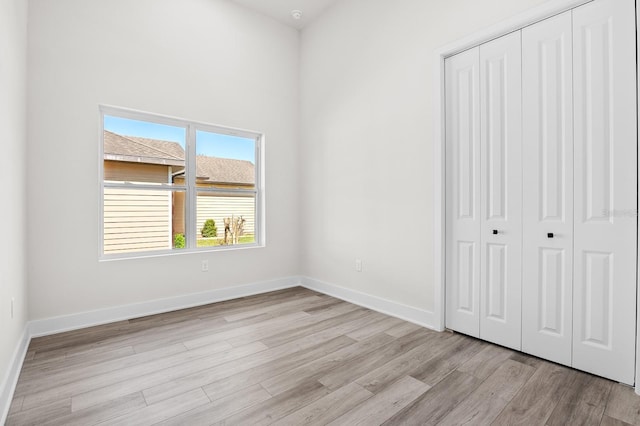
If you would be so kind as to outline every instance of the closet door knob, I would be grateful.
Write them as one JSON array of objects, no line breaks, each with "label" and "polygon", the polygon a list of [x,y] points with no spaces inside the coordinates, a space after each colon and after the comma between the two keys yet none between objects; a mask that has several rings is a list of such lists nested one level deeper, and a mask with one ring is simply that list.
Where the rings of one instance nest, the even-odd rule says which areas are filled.
[{"label": "closet door knob", "polygon": [[547,233],[547,237],[551,239],[554,238],[554,233]]},{"label": "closet door knob", "polygon": [[498,235],[498,230],[494,229],[493,231],[492,229],[492,234],[494,235]]}]

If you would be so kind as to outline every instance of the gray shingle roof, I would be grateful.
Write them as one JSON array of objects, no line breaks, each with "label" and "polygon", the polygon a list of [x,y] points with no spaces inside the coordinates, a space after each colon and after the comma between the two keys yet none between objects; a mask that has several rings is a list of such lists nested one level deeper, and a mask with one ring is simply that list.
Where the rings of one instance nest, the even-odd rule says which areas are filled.
[{"label": "gray shingle roof", "polygon": [[254,184],[255,176],[254,165],[248,161],[227,159],[202,155],[198,155],[196,160],[197,166],[197,176],[199,180],[203,179],[210,182],[224,183]]},{"label": "gray shingle roof", "polygon": [[[184,166],[185,153],[181,145],[175,142],[121,135],[105,130],[104,135],[104,160],[121,161],[172,166]],[[197,177],[199,182],[204,182],[255,185],[255,167],[250,161],[231,159],[197,155]]]},{"label": "gray shingle roof", "polygon": [[184,159],[184,151],[181,145],[177,143],[159,140],[137,137],[128,136],[127,138],[140,144],[149,147],[165,154],[171,157],[182,160]]},{"label": "gray shingle roof", "polygon": [[155,141],[147,139],[124,136],[104,130],[104,153],[107,160],[136,162],[150,164],[155,164],[184,166],[184,152],[182,148],[178,143],[165,141]]}]

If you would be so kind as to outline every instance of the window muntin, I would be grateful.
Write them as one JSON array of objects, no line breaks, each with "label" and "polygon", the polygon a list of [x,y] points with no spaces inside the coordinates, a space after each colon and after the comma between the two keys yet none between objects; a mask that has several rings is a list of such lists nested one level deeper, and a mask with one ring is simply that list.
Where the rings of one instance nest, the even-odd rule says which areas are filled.
[{"label": "window muntin", "polygon": [[260,245],[261,204],[259,149],[262,137],[257,133],[237,130],[109,107],[101,107],[102,127],[101,171],[102,201],[101,258],[128,257]]}]

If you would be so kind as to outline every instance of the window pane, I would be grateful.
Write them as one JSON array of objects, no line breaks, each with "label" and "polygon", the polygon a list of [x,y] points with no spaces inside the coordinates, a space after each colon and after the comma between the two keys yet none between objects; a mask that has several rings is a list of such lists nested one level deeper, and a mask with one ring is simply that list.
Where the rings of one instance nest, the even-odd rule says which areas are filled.
[{"label": "window pane", "polygon": [[151,183],[169,185],[185,185],[185,144],[186,132],[185,128],[104,115],[104,182]]},{"label": "window pane", "polygon": [[196,138],[196,180],[197,186],[202,187],[214,188],[255,189],[255,140],[246,138],[202,131],[196,131]]},{"label": "window pane", "polygon": [[115,254],[148,251],[154,251],[184,248],[186,244],[184,227],[185,219],[185,192],[181,191],[156,190],[152,189],[123,189],[106,187],[104,191],[104,254]]},{"label": "window pane", "polygon": [[226,245],[251,244],[256,243],[255,234],[255,195],[251,194],[239,196],[226,194],[224,195],[205,192],[199,192],[197,198],[197,217],[196,224],[197,246],[202,247]]}]

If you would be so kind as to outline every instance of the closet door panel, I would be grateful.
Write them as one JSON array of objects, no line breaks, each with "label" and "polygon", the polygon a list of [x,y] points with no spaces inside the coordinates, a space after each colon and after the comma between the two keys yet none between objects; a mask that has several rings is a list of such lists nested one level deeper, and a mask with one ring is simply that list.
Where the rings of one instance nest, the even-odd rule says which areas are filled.
[{"label": "closet door panel", "polygon": [[481,254],[480,303],[480,338],[518,350],[521,346],[521,293],[522,183],[521,72],[521,34],[517,31],[480,46],[481,152]]},{"label": "closet door panel", "polygon": [[573,175],[572,36],[571,11],[523,29],[523,168],[523,226],[522,351],[566,365],[571,365],[572,317]]},{"label": "closet door panel", "polygon": [[473,48],[445,60],[446,100],[446,195],[446,326],[450,328],[479,338],[480,239],[481,210],[480,175],[479,48]]},{"label": "closet door panel", "polygon": [[634,383],[636,294],[637,176],[635,45],[635,10],[633,0],[602,0],[574,9],[575,170],[575,245],[573,367],[629,384]]}]

